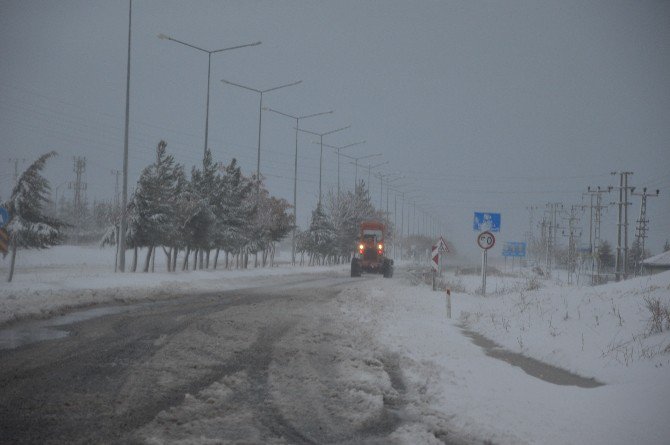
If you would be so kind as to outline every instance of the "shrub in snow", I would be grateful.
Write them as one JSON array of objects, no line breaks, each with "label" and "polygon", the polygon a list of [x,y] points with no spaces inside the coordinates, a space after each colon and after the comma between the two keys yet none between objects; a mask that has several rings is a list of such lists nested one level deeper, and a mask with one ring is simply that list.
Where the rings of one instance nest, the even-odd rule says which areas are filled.
[{"label": "shrub in snow", "polygon": [[644,299],[646,308],[650,311],[650,318],[648,322],[649,326],[649,334],[661,333],[665,330],[670,330],[670,306],[662,301],[658,298],[645,297]]}]

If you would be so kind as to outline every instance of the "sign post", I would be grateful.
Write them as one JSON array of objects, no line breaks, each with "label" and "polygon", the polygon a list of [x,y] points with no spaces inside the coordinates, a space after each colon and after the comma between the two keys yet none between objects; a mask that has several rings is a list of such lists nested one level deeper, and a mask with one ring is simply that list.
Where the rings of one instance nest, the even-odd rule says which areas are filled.
[{"label": "sign post", "polygon": [[492,232],[499,232],[501,224],[501,213],[483,212],[474,212],[473,226],[473,230],[481,232],[478,236],[477,241],[478,245],[483,249],[482,258],[482,295],[486,295],[486,281],[487,253],[488,249],[492,248],[495,243],[495,237]]},{"label": "sign post", "polygon": [[486,296],[486,280],[487,258],[487,251],[495,245],[495,236],[489,231],[484,231],[477,236],[477,242],[480,248],[483,249],[482,258],[482,295]]},{"label": "sign post", "polygon": [[439,271],[440,277],[442,273],[441,265],[442,267],[441,260],[442,254],[449,252],[448,246],[443,237],[440,237],[437,242],[437,244],[432,246],[431,253],[431,262],[433,278],[432,281],[433,287],[433,291],[437,290],[436,289],[436,276]]},{"label": "sign post", "polygon": [[435,291],[436,289],[436,276],[439,265],[439,251],[437,245],[432,245],[431,255],[432,277],[432,290]]}]

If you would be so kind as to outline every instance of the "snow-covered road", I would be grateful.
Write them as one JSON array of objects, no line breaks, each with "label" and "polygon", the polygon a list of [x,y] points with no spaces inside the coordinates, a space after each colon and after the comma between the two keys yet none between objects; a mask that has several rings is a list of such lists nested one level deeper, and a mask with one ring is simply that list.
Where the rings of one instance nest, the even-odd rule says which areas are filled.
[{"label": "snow-covered road", "polygon": [[[244,290],[184,297],[143,305],[134,305],[130,311],[108,310],[106,315],[58,325],[70,335],[0,352],[0,412],[2,416],[0,436],[12,443],[56,441],[62,443],[137,442],[150,443],[201,443],[209,440],[219,443],[391,443],[398,432],[413,429],[424,420],[411,414],[407,403],[416,403],[418,391],[406,383],[398,355],[378,344],[370,332],[342,318],[337,295],[353,283],[349,277],[328,274],[317,277],[297,276],[283,279],[283,284]],[[429,425],[418,429],[458,444],[457,436],[448,433],[448,420],[435,411]]]},{"label": "snow-covered road", "polygon": [[194,443],[370,443],[431,444],[456,443],[531,444],[668,444],[670,405],[670,321],[652,331],[648,301],[670,308],[670,272],[599,286],[567,285],[558,278],[538,278],[530,270],[490,277],[490,296],[478,296],[479,276],[447,273],[444,278],[452,290],[453,319],[446,318],[445,297],[398,268],[392,280],[373,275],[351,280],[346,266],[201,271],[184,273],[115,274],[107,256],[92,248],[63,247],[25,257],[27,268],[18,271],[15,282],[0,288],[0,335],[0,438],[11,443]]}]

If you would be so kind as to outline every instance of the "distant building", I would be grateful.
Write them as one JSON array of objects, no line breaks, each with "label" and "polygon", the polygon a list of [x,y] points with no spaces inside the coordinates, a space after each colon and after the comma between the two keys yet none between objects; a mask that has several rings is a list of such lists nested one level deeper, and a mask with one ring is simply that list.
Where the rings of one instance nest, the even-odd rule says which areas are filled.
[{"label": "distant building", "polygon": [[670,270],[670,250],[643,260],[643,265],[644,269],[651,273],[657,273],[665,271]]}]

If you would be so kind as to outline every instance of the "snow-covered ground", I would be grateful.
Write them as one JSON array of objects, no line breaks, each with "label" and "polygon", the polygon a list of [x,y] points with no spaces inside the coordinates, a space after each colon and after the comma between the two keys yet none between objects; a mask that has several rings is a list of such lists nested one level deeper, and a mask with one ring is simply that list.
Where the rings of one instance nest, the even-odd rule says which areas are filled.
[{"label": "snow-covered ground", "polygon": [[[446,294],[395,280],[378,280],[341,294],[341,311],[375,331],[375,338],[405,358],[402,368],[414,383],[428,388],[423,400],[433,409],[447,414],[456,430],[498,443],[668,444],[670,435],[670,333],[666,327],[663,333],[648,335],[650,314],[643,298],[657,298],[670,308],[670,272],[597,287],[573,287],[530,278],[489,277],[487,288],[498,290],[486,297],[476,295],[475,290],[482,284],[479,276],[447,276],[451,286],[461,291],[452,293],[452,320],[446,319]],[[606,385],[594,388],[555,385],[527,375],[522,369],[486,355],[463,335],[460,328],[464,323],[506,348],[570,370],[586,377],[594,377]]]},{"label": "snow-covered ground", "polygon": [[[340,293],[329,316],[351,328],[349,334],[378,357],[395,356],[407,385],[406,415],[422,421],[407,422],[393,435],[401,444],[434,443],[434,431],[443,428],[462,438],[512,444],[526,443],[549,444],[578,443],[601,444],[667,444],[670,432],[670,327],[664,324],[662,333],[653,333],[646,301],[656,300],[670,308],[670,272],[596,287],[577,287],[538,278],[529,273],[511,277],[489,277],[487,297],[476,295],[481,279],[477,276],[447,274],[446,279],[452,291],[452,319],[447,319],[445,293],[434,291],[399,272],[394,279],[359,280]],[[5,283],[0,290],[0,322],[23,316],[54,313],[66,308],[91,304],[161,298],[186,292],[250,287],[281,280],[280,275],[328,271],[347,277],[346,267],[252,269],[244,271],[207,271],[170,274],[166,272],[126,274],[122,276],[113,273],[113,254],[108,250],[64,246],[41,252],[22,252],[14,283]],[[510,351],[519,352],[605,384],[595,388],[556,385],[528,375],[520,368],[489,356],[462,333],[463,326],[482,334]],[[340,371],[359,387],[379,387],[379,398],[393,390],[375,360],[356,356],[356,342],[338,349],[351,349],[352,361],[339,364]],[[8,260],[4,260],[0,273],[6,272]],[[206,397],[218,397],[214,387]],[[296,377],[286,376],[286,386]],[[187,396],[195,401],[201,395]]]},{"label": "snow-covered ground", "polygon": [[[6,282],[9,265],[9,256],[0,261],[0,324],[20,318],[49,316],[67,310],[98,304],[125,303],[174,297],[189,293],[225,290],[261,286],[281,276],[303,273],[322,273],[328,270],[343,270],[343,266],[333,267],[288,267],[285,260],[280,267],[250,269],[244,270],[223,270],[223,258],[219,260],[218,269],[170,273],[166,272],[165,257],[159,250],[155,264],[155,273],[114,273],[115,253],[113,248],[58,246],[47,250],[18,251],[15,274],[12,282]],[[126,270],[130,269],[131,256],[129,252],[126,257]],[[137,262],[143,264],[143,257]]]}]

